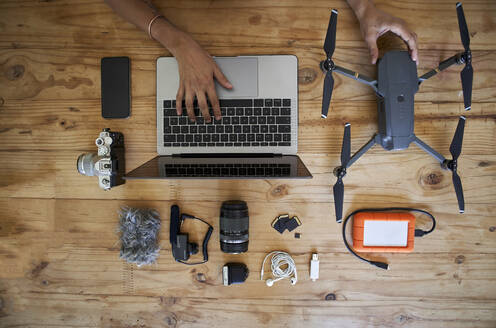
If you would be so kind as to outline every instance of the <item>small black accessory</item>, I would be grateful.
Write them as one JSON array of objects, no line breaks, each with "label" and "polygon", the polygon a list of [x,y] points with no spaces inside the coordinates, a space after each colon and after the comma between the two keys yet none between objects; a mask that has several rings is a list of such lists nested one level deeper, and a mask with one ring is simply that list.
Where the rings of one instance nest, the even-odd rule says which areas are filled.
[{"label": "small black accessory", "polygon": [[[207,248],[208,242],[213,231],[213,227],[208,223],[202,219],[186,214],[180,215],[180,209],[176,204],[171,207],[170,234],[170,240],[172,247],[173,258],[178,262],[189,265],[201,264],[208,261],[208,252]],[[202,246],[203,256],[203,261],[190,263],[186,262],[190,256],[198,253],[198,244],[188,242],[188,233],[180,233],[180,227],[185,219],[196,219],[206,224],[209,228],[205,235]]]},{"label": "small black accessory", "polygon": [[293,216],[291,219],[288,214],[282,214],[284,215],[279,215],[271,224],[273,228],[277,231],[282,234],[286,229],[291,232],[299,226],[301,225],[301,222],[297,216]]},{"label": "small black accessory", "polygon": [[301,233],[295,233],[294,237],[297,239],[300,239],[301,237]]},{"label": "small black accessory", "polygon": [[357,254],[349,244],[346,238],[346,226],[349,219],[358,213],[365,212],[378,212],[401,211],[408,211],[422,213],[430,217],[432,221],[432,225],[431,229],[426,231],[419,229],[415,229],[415,237],[421,237],[430,233],[435,229],[436,225],[436,221],[433,215],[427,211],[419,209],[404,207],[391,207],[389,208],[376,208],[362,209],[356,210],[351,213],[344,219],[343,224],[342,235],[344,243],[349,252],[359,259],[363,261],[383,269],[387,270],[389,267],[387,263],[376,261],[372,261],[364,258]]},{"label": "small black accessory", "polygon": [[289,220],[289,215],[285,214],[281,215],[279,215],[272,223],[272,227],[281,234],[286,230],[286,225]]},{"label": "small black accessory", "polygon": [[96,139],[95,143],[98,149],[96,153],[84,153],[79,156],[77,160],[77,169],[80,174],[88,176],[97,176],[100,188],[106,190],[110,190],[111,188],[125,183],[124,177],[125,171],[124,137],[122,133],[118,132],[112,132],[109,128],[105,128]]},{"label": "small black accessory", "polygon": [[228,263],[223,266],[223,270],[222,274],[223,278],[223,284],[226,286],[233,284],[239,284],[244,283],[248,276],[249,271],[246,265],[242,263]]},{"label": "small black accessory", "polygon": [[101,95],[102,117],[107,119],[120,118],[128,118],[130,114],[130,105],[131,101],[130,94],[130,61],[128,57],[106,57],[101,59]]},{"label": "small black accessory", "polygon": [[287,230],[290,232],[291,232],[299,226],[301,225],[301,221],[299,220],[297,216],[293,216],[290,220],[287,221],[286,226]]},{"label": "small black accessory", "polygon": [[223,252],[234,254],[243,253],[248,250],[249,236],[249,219],[248,208],[246,202],[239,200],[223,201],[220,212],[220,231],[219,235],[220,243],[220,247]]}]

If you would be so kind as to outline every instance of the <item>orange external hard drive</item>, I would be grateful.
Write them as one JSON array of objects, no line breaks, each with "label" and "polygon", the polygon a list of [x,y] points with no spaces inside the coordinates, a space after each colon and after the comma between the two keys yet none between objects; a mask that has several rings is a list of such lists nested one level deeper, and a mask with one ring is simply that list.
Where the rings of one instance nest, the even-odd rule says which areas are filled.
[{"label": "orange external hard drive", "polygon": [[356,214],[353,219],[353,227],[352,231],[353,247],[357,252],[412,252],[414,247],[415,229],[415,216],[410,213],[396,213],[374,212],[362,212]]}]

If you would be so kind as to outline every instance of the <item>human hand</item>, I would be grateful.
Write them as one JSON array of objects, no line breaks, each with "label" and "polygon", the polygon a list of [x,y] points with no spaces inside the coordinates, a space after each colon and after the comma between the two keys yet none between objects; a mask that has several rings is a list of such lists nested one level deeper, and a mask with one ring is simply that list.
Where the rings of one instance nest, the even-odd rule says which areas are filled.
[{"label": "human hand", "polygon": [[213,110],[214,116],[216,120],[221,120],[221,113],[218,98],[215,90],[214,77],[224,88],[231,89],[232,86],[210,55],[195,41],[187,34],[178,30],[179,35],[177,45],[171,51],[177,59],[180,77],[180,83],[176,98],[176,110],[178,115],[182,115],[182,100],[185,99],[188,116],[191,121],[195,121],[196,119],[193,108],[194,97],[196,97],[203,116],[206,122],[211,122],[207,100],[207,95]]},{"label": "human hand", "polygon": [[208,108],[207,95],[217,120],[221,118],[219,103],[215,89],[214,78],[225,88],[231,89],[232,86],[209,54],[186,33],[180,30],[173,25],[163,16],[159,12],[150,1],[130,0],[105,0],[117,13],[143,30],[148,32],[151,38],[158,41],[174,55],[177,59],[180,77],[180,84],[176,98],[176,108],[178,116],[182,114],[182,101],[184,97],[189,118],[194,121],[193,99],[196,97],[204,118],[207,122],[211,121]]},{"label": "human hand", "polygon": [[377,62],[379,53],[377,45],[377,39],[384,34],[389,31],[401,37],[408,47],[410,55],[413,61],[418,62],[417,35],[409,29],[405,21],[399,18],[393,16],[375,7],[372,3],[369,3],[359,15],[357,15],[360,22],[360,27],[362,35],[368,46],[373,64]]}]

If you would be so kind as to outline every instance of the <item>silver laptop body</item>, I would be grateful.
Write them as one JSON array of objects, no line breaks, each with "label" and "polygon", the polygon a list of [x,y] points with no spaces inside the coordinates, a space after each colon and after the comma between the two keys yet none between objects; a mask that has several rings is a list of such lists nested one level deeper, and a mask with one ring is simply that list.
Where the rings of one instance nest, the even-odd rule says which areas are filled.
[{"label": "silver laptop body", "polygon": [[176,58],[162,57],[157,59],[157,148],[158,156],[126,174],[125,179],[263,179],[312,178],[311,174],[297,155],[298,121],[298,90],[297,79],[298,65],[296,56],[282,55],[261,56],[220,57],[214,58],[233,86],[233,90],[227,90],[216,84],[216,89],[223,115],[222,121],[209,123],[203,122],[196,107],[197,123],[190,122],[183,107],[183,115],[178,116],[175,109],[176,94],[179,86],[179,74]]},{"label": "silver laptop body", "polygon": [[175,100],[179,84],[179,75],[177,62],[174,57],[161,57],[157,59],[157,151],[159,155],[166,155],[200,153],[252,153],[297,154],[298,122],[298,86],[297,82],[298,66],[297,57],[292,55],[265,55],[261,56],[218,57],[214,59],[233,86],[232,90],[225,89],[216,82],[216,90],[219,99],[291,99],[291,137],[290,146],[228,147],[164,147],[163,121],[164,117],[163,104],[164,100]]}]

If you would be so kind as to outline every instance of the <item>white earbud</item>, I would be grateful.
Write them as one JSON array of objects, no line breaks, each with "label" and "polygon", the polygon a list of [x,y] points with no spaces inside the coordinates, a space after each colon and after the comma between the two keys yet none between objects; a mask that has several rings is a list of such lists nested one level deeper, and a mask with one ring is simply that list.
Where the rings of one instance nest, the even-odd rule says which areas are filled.
[{"label": "white earbud", "polygon": [[[284,277],[279,277],[275,279],[267,279],[266,281],[266,285],[270,287],[274,285],[274,283],[280,280],[284,279]],[[293,277],[292,279],[294,279]]]}]

